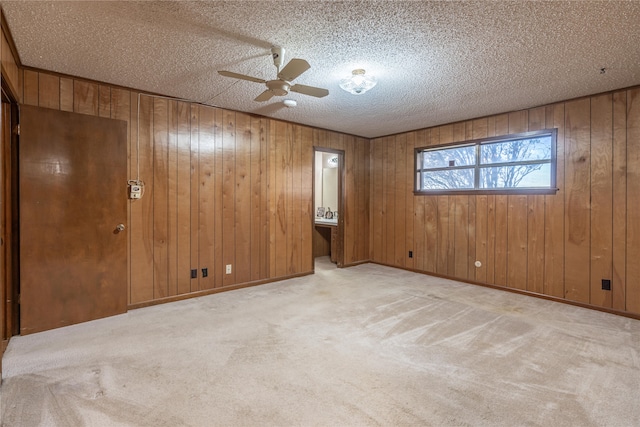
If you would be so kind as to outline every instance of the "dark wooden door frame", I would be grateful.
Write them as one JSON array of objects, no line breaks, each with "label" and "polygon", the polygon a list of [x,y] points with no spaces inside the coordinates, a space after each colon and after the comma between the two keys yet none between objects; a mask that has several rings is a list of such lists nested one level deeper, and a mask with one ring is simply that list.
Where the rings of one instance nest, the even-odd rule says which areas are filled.
[{"label": "dark wooden door frame", "polygon": [[[313,212],[315,202],[315,176],[316,172],[315,167],[315,156],[317,152],[333,153],[338,155],[338,205],[337,210],[339,213],[338,217],[337,236],[337,266],[341,269],[344,265],[344,226],[345,212],[344,208],[345,204],[344,200],[345,194],[345,151],[336,149],[327,148],[319,146],[313,146],[313,157],[312,174],[313,178],[312,191],[312,206],[311,225],[313,230],[315,226],[315,212]],[[314,265],[313,249],[312,252],[312,265]]]},{"label": "dark wooden door frame", "polygon": [[1,121],[2,141],[0,148],[2,152],[2,184],[3,210],[0,214],[0,218],[4,223],[4,233],[0,237],[4,252],[4,267],[0,288],[0,303],[3,307],[0,311],[2,317],[0,335],[0,374],[2,370],[1,359],[11,337],[19,333],[19,266],[18,203],[18,172],[17,168],[18,154],[18,105],[15,98],[3,78],[1,92],[3,108]]}]

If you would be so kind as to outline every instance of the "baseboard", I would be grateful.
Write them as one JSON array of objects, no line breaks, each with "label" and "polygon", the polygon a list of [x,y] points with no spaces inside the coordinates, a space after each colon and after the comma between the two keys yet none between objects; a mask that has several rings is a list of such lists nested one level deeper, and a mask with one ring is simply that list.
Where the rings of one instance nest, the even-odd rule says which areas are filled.
[{"label": "baseboard", "polygon": [[314,273],[314,271],[308,271],[310,272],[299,273],[275,278],[265,279],[227,286],[199,291],[168,297],[128,305],[128,310],[141,308],[165,303],[172,302],[219,293],[234,290],[261,285],[265,284],[309,275]]},{"label": "baseboard", "polygon": [[368,260],[362,260],[350,263],[344,264],[339,268],[346,268],[364,264],[373,262],[371,261],[367,259]]},{"label": "baseboard", "polygon": [[565,299],[557,297],[525,290],[518,289],[487,283],[463,279],[451,276],[404,267],[374,261],[370,261],[371,263],[404,270],[426,275],[485,287],[503,291],[534,297],[551,301],[589,309],[634,319],[640,321],[640,314],[633,313],[594,305]]}]

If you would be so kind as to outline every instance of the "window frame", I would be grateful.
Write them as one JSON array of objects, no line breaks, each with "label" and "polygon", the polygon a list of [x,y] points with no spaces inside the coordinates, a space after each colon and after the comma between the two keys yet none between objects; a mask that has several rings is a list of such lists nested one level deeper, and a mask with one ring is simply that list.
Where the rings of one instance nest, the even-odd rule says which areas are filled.
[{"label": "window frame", "polygon": [[[462,195],[519,194],[523,195],[536,194],[554,194],[558,191],[557,184],[557,128],[504,135],[500,136],[428,146],[414,148],[414,162],[413,166],[414,182],[414,195]],[[481,146],[485,145],[518,140],[531,139],[544,136],[551,138],[551,158],[547,161],[532,160],[517,162],[505,162],[491,164],[491,167],[503,167],[546,163],[550,164],[550,187],[494,188],[479,188],[480,170],[489,166],[481,164]],[[424,171],[456,170],[457,169],[474,169],[474,187],[458,189],[418,189],[419,178]],[[475,146],[475,164],[467,165],[424,169],[419,166],[419,155],[425,151],[433,151],[445,149],[467,147]]]}]

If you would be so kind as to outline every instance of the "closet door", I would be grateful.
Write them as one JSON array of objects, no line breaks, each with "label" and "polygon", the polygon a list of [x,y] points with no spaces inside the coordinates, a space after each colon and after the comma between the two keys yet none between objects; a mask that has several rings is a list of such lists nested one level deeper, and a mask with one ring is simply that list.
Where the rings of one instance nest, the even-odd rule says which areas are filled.
[{"label": "closet door", "polygon": [[22,335],[96,319],[125,312],[127,308],[127,192],[126,123],[122,121],[23,105],[20,108],[21,135],[19,144],[20,250],[20,329]]}]

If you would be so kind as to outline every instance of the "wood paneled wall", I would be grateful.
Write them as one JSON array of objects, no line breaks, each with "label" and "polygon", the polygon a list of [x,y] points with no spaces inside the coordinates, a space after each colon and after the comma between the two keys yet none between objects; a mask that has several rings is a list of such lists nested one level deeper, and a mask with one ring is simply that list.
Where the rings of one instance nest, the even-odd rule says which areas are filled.
[{"label": "wood paneled wall", "polygon": [[[514,288],[640,315],[640,158],[640,87],[540,107],[371,140],[371,260],[377,262],[467,280]],[[558,128],[558,157],[557,178],[559,190],[555,195],[471,195],[413,196],[414,148],[541,129]],[[612,291],[601,290],[601,279],[612,279]],[[473,265],[476,259],[483,264],[478,268]],[[411,249],[413,258],[407,256]]]},{"label": "wood paneled wall", "polygon": [[[345,180],[345,264],[367,261],[369,256],[369,141],[365,139],[202,105],[143,95],[124,89],[40,71],[24,70],[24,103],[39,106],[121,119],[129,123],[129,179],[136,179],[138,166],[146,188],[143,198],[129,203],[129,237],[130,304],[134,305],[219,288],[255,283],[313,272],[312,178],[314,146],[344,150],[346,167]],[[198,269],[198,278],[190,279],[191,269]],[[232,274],[225,274],[226,264],[232,264]],[[114,183],[126,191],[126,183]],[[202,268],[208,269],[208,277],[203,277]],[[138,123],[138,98],[140,114]]]},{"label": "wood paneled wall", "polygon": [[[221,109],[142,95],[140,99],[140,141],[137,145],[138,92],[26,69],[22,79],[24,103],[122,119],[129,123],[130,178],[135,178],[139,147],[140,177],[147,185],[144,199],[130,202],[130,303],[134,305],[214,289],[259,282],[312,272],[312,158],[314,146],[345,150],[344,265],[371,261],[462,279],[518,289],[632,313],[640,314],[640,264],[634,261],[640,254],[640,139],[640,88],[631,89],[371,140]],[[558,129],[558,192],[554,195],[483,195],[413,196],[413,148],[554,127]],[[601,279],[612,279],[612,291],[601,290]],[[225,264],[233,264],[232,275],[224,274]],[[190,269],[198,269],[198,279],[190,279]],[[202,278],[202,268],[207,268],[210,276]]]},{"label": "wood paneled wall", "polygon": [[[2,78],[8,85],[13,95],[20,97],[22,91],[20,78],[21,74],[16,57],[15,58],[11,49],[9,41],[11,37],[5,25],[4,19],[4,15],[2,15],[2,22],[0,46],[0,62],[2,69]],[[21,98],[16,101],[20,102]]]}]

